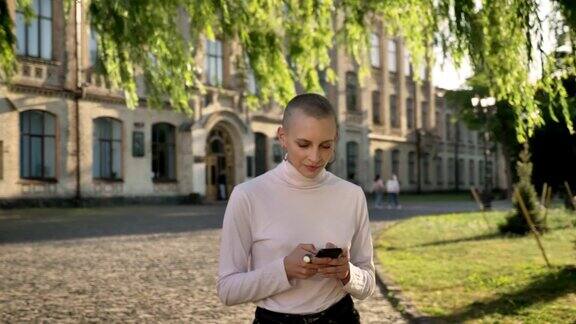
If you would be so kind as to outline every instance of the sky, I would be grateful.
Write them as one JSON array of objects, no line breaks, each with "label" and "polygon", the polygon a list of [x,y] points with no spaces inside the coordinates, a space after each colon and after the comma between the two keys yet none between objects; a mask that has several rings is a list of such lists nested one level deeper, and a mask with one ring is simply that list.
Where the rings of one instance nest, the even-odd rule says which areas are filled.
[{"label": "sky", "polygon": [[[472,76],[472,70],[470,64],[467,62],[463,62],[461,66],[457,69],[451,61],[452,60],[443,60],[440,53],[440,49],[436,49],[436,61],[432,72],[434,84],[438,87],[451,90],[462,87],[468,77]],[[551,4],[549,0],[542,0],[539,4],[539,17],[546,17],[551,11]],[[530,75],[530,80],[535,81],[540,74],[540,66],[539,59],[532,64],[532,69]],[[553,47],[553,39],[552,34],[548,34],[544,39],[544,51],[549,52]],[[548,31],[549,25],[546,20],[543,27],[544,31]]]}]

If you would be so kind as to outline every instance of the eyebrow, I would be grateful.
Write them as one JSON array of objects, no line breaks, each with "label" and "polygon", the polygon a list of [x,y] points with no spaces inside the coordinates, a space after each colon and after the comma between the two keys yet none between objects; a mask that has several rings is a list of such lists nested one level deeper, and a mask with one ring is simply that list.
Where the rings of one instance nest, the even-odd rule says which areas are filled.
[{"label": "eyebrow", "polygon": [[[306,139],[303,139],[299,138],[297,139],[296,140],[296,141],[301,142],[311,143],[312,142]],[[326,140],[320,143],[322,144],[330,142],[334,142],[334,140]]]}]

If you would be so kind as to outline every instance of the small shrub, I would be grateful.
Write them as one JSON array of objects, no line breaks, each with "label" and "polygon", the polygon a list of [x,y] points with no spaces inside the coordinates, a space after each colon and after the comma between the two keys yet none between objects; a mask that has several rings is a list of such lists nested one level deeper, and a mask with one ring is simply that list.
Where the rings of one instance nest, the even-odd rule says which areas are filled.
[{"label": "small shrub", "polygon": [[[530,154],[526,143],[523,150],[520,154],[520,159],[517,163],[517,171],[519,178],[519,184],[518,182],[515,189],[519,191],[529,215],[534,224],[537,231],[542,234],[546,229],[546,226],[541,207],[538,200],[538,196],[534,187],[531,181],[532,169],[533,167],[530,161]],[[508,233],[524,235],[530,232],[530,227],[523,214],[519,202],[514,195],[513,200],[515,211],[508,216],[505,223],[500,225],[499,228],[501,233]]]}]

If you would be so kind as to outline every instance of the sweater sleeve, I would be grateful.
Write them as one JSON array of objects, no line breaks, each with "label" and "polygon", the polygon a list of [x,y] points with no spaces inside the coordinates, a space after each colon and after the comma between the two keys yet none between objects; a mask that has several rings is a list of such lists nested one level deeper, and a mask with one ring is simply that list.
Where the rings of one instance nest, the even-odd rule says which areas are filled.
[{"label": "sweater sleeve", "polygon": [[250,302],[254,302],[289,289],[291,285],[288,280],[284,266],[283,258],[272,260],[266,266],[249,272],[249,262],[252,243],[251,208],[247,194],[236,186],[231,195],[225,212],[221,237],[217,290],[220,300],[227,306]]},{"label": "sweater sleeve", "polygon": [[373,260],[373,248],[369,223],[367,204],[364,194],[360,188],[359,204],[357,217],[358,217],[357,227],[351,243],[350,254],[350,281],[344,286],[344,290],[349,293],[354,297],[358,299],[364,299],[372,295],[375,288],[375,272]]}]

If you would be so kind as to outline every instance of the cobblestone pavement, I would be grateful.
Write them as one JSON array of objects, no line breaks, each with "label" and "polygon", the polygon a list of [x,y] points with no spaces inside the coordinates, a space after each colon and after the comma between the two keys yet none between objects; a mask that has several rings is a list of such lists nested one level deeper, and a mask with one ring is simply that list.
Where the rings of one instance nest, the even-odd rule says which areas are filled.
[{"label": "cobblestone pavement", "polygon": [[[29,209],[0,211],[0,322],[176,322],[209,323],[249,323],[253,317],[254,305],[226,307],[221,304],[215,292],[219,231],[224,205],[210,206],[143,206],[77,209]],[[403,319],[378,292],[366,301],[356,301],[364,323],[404,323]],[[381,228],[392,213],[384,210],[374,214],[374,229]],[[394,219],[411,215],[408,207]],[[426,212],[415,208],[419,215]]]}]

